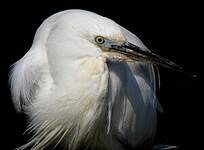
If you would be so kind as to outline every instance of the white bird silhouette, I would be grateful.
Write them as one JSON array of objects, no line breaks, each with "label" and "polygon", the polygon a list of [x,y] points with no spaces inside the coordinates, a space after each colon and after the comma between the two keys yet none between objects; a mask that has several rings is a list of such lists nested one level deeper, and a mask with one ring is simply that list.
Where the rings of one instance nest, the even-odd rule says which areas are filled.
[{"label": "white bird silhouette", "polygon": [[73,150],[81,149],[114,150],[135,149],[143,146],[152,145],[156,129],[156,111],[159,105],[156,96],[156,82],[153,64],[156,64],[181,71],[180,67],[174,63],[149,51],[139,39],[133,34],[113,21],[109,19],[88,11],[80,10],[67,10],[58,13],[50,17],[44,21],[37,31],[31,48],[24,57],[15,63],[11,72],[10,80],[12,96],[14,104],[18,111],[22,111],[28,115],[30,120],[30,124],[27,130],[33,135],[30,141],[18,149],[25,149],[40,150],[58,147],[62,149]]}]

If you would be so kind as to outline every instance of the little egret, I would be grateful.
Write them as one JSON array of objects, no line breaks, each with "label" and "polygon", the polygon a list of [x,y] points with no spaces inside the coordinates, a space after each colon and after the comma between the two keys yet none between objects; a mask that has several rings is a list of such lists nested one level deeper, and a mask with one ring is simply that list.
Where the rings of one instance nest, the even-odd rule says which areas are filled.
[{"label": "little egret", "polygon": [[139,40],[139,38],[115,22],[109,19],[88,11],[82,10],[66,10],[53,15],[44,21],[37,31],[32,46],[25,56],[14,64],[10,76],[11,91],[13,102],[17,110],[26,113],[29,117],[29,124],[27,132],[33,135],[28,143],[18,149],[26,149],[39,150],[57,148],[72,150],[84,149],[103,150],[113,150],[136,149],[142,147],[152,146],[156,128],[156,112],[160,105],[156,97],[156,75],[154,66],[158,65],[179,71],[183,69],[171,61],[153,53]]}]

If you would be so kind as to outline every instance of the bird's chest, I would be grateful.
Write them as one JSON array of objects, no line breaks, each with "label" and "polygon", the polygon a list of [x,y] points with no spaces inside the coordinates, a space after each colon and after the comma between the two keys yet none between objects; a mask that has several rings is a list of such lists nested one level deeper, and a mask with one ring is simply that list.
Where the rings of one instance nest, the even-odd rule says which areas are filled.
[{"label": "bird's chest", "polygon": [[[108,84],[108,71],[107,67],[102,58],[97,58],[91,57],[89,58],[84,58],[78,61],[78,74],[74,77],[76,77],[75,84],[77,85],[78,93],[86,93],[90,95],[98,95],[98,96],[102,94],[102,95],[106,93]],[[81,90],[80,92],[78,91]]]}]

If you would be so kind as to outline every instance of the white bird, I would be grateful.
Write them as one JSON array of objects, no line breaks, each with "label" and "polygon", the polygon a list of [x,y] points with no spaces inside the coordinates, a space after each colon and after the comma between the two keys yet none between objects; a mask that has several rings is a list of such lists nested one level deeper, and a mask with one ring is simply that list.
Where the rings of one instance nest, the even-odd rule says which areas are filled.
[{"label": "white bird", "polygon": [[181,70],[181,68],[174,63],[149,51],[139,39],[133,34],[113,21],[109,19],[88,11],[80,10],[66,10],[53,15],[44,21],[37,31],[32,46],[25,56],[14,64],[10,75],[10,79],[12,98],[15,106],[18,111],[22,111],[29,116],[29,125],[27,132],[34,134],[29,142],[18,149],[27,149],[38,150],[49,149],[57,147],[68,150],[87,149],[100,150],[115,150],[134,149],[152,144],[156,129],[156,113],[159,103],[156,97],[156,82],[153,64],[157,64],[166,67]]}]

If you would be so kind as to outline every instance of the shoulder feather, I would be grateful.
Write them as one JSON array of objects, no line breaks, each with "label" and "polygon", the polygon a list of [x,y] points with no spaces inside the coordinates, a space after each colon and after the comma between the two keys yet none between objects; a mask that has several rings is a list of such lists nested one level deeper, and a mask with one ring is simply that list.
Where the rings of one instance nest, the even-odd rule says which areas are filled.
[{"label": "shoulder feather", "polygon": [[31,48],[25,55],[25,56],[11,66],[12,68],[10,72],[9,79],[10,86],[11,90],[11,94],[14,105],[17,110],[20,111],[22,110],[24,106],[31,102],[33,94],[34,94],[37,83],[39,78],[40,72],[40,67],[42,66],[43,60],[42,56],[43,51],[42,51],[37,48],[31,47]]}]

